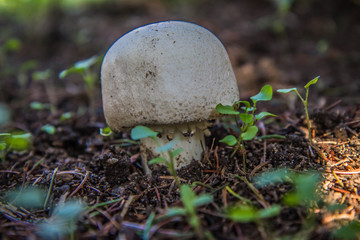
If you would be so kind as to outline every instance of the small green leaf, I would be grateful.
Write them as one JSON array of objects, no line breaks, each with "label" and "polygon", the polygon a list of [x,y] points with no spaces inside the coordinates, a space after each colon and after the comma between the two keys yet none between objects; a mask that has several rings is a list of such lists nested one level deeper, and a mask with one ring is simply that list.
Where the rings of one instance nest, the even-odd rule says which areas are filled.
[{"label": "small green leaf", "polygon": [[51,135],[55,134],[56,130],[56,129],[53,125],[47,124],[43,126],[42,125],[41,131],[45,132]]},{"label": "small green leaf", "polygon": [[252,99],[254,103],[258,101],[270,101],[272,99],[272,95],[273,93],[271,85],[267,85],[263,86],[259,93],[256,95],[251,97],[250,99]]},{"label": "small green leaf", "polygon": [[175,139],[171,141],[165,145],[158,147],[154,150],[157,152],[163,152],[170,151],[172,148],[173,150],[173,148],[177,142],[177,139]]},{"label": "small green leaf", "polygon": [[246,141],[248,141],[254,139],[254,138],[256,135],[258,131],[258,128],[255,126],[250,126],[247,130],[247,131],[241,134],[242,139]]},{"label": "small green leaf", "polygon": [[234,110],[233,106],[227,105],[218,104],[216,107],[216,109],[219,113],[223,114],[234,115],[238,115],[239,113],[239,112]]},{"label": "small green leaf", "polygon": [[167,163],[166,159],[165,159],[161,157],[156,157],[158,158],[155,158],[149,161],[148,163],[149,165],[156,164],[165,164]]},{"label": "small green leaf", "polygon": [[258,209],[257,218],[260,218],[258,219],[273,217],[279,214],[281,210],[281,206],[279,205],[273,205],[268,208],[259,210]]},{"label": "small green leaf", "polygon": [[72,118],[72,113],[70,112],[67,112],[63,113],[60,117],[60,121],[63,122]]},{"label": "small green leaf", "polygon": [[61,79],[65,78],[67,76],[72,73],[78,73],[80,74],[84,72],[84,70],[88,69],[93,65],[99,61],[99,56],[93,56],[93,57],[83,60],[77,62],[71,67],[60,72],[59,77]]},{"label": "small green leaf", "polygon": [[11,137],[5,139],[5,141],[10,150],[21,151],[28,150],[32,144],[32,137],[30,133],[27,133],[21,132],[19,133],[15,133],[11,134]]},{"label": "small green leaf", "polygon": [[281,183],[287,180],[289,175],[290,175],[289,170],[288,170],[284,168],[282,169],[278,169],[273,171],[269,171],[261,174],[255,177],[254,180],[254,184],[258,187],[262,187],[266,186],[270,184],[276,184]]},{"label": "small green leaf", "polygon": [[175,149],[175,150],[171,152],[171,157],[173,158],[180,154],[184,149],[182,148],[177,148],[179,149]]},{"label": "small green leaf", "polygon": [[175,216],[185,216],[186,214],[186,210],[183,208],[175,207],[171,207],[173,208],[168,208],[166,213],[165,216],[163,216],[165,219],[168,218]]},{"label": "small green leaf", "polygon": [[50,105],[51,104],[38,102],[34,101],[36,102],[31,102],[30,104],[30,108],[36,110],[46,110],[50,109]]},{"label": "small green leaf", "polygon": [[297,88],[290,88],[288,89],[278,89],[277,92],[282,93],[288,93],[292,91],[297,92],[298,92]]},{"label": "small green leaf", "polygon": [[59,78],[62,79],[69,75],[73,73],[77,73],[81,74],[83,71],[83,69],[79,69],[74,67],[71,67],[67,69],[60,72],[59,74]]},{"label": "small green leaf", "polygon": [[106,137],[112,135],[113,132],[112,131],[109,126],[108,126],[104,128],[100,128],[100,129],[99,131],[101,135]]},{"label": "small green leaf", "polygon": [[358,220],[354,220],[349,223],[343,226],[339,229],[335,230],[333,234],[337,239],[347,239],[345,240],[359,239],[360,233],[360,222],[359,224]]},{"label": "small green leaf", "polygon": [[149,137],[153,137],[153,138],[157,136],[158,132],[156,132],[149,128],[144,126],[139,125],[139,126],[134,127],[131,131],[131,138],[134,140],[138,140]]},{"label": "small green leaf", "polygon": [[230,146],[234,146],[237,142],[237,138],[232,135],[229,135],[225,137],[222,139],[218,141],[224,143],[225,143]]},{"label": "small green leaf", "polygon": [[238,205],[236,206],[230,207],[226,209],[226,216],[230,219],[237,222],[246,223],[254,221],[257,217],[256,215],[257,211],[253,206],[247,205]]},{"label": "small green leaf", "polygon": [[78,69],[87,69],[91,67],[93,65],[99,61],[99,56],[93,56],[89,58],[84,60],[79,61],[74,64],[74,67]]},{"label": "small green leaf", "polygon": [[188,185],[181,185],[180,193],[182,202],[183,202],[185,209],[191,214],[195,213],[195,208],[194,203],[196,196],[194,192],[192,190]]},{"label": "small green leaf", "polygon": [[277,115],[267,112],[262,112],[256,115],[255,114],[255,118],[258,120],[262,120],[261,119],[268,116],[277,117]]},{"label": "small green leaf", "polygon": [[320,77],[321,76],[317,76],[317,77],[308,82],[304,87],[306,89],[310,87],[311,85],[316,84],[318,80]]},{"label": "small green leaf", "polygon": [[240,119],[245,123],[252,124],[254,121],[253,115],[251,114],[246,113],[242,113],[240,114],[239,115]]},{"label": "small green leaf", "polygon": [[194,206],[197,207],[211,203],[213,200],[213,196],[209,194],[203,194],[196,197],[196,198],[193,203]]}]

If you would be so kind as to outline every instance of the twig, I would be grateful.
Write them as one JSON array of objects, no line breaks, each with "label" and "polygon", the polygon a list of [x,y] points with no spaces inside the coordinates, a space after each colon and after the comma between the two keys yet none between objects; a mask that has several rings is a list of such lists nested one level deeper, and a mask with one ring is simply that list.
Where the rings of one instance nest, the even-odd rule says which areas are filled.
[{"label": "twig", "polygon": [[251,172],[249,176],[250,178],[254,176],[259,170],[270,163],[270,161],[265,161],[267,162],[263,162],[256,166]]},{"label": "twig", "polygon": [[50,185],[44,202],[43,208],[46,209],[49,201],[50,197],[53,187],[54,182],[56,177],[56,173],[58,168],[55,168],[53,171],[53,173],[51,179]]},{"label": "twig", "polygon": [[337,182],[343,187],[344,187],[344,185],[342,181],[340,181],[340,180],[334,171],[333,169],[332,171],[331,171]]},{"label": "twig", "polygon": [[159,203],[161,207],[161,197],[159,192],[157,188],[158,187],[154,187],[155,192],[159,202]]},{"label": "twig", "polygon": [[[333,170],[334,173],[336,174],[345,175],[360,174],[360,168],[357,169],[349,171],[339,171]],[[332,170],[326,169],[325,171],[329,173],[332,172]]]},{"label": "twig", "polygon": [[87,171],[83,180],[79,185],[69,196],[69,198],[73,197],[83,186],[87,180],[89,176],[89,172]]},{"label": "twig", "polygon": [[220,168],[219,165],[219,159],[217,151],[218,151],[218,146],[216,146],[214,151],[214,155],[216,160],[216,175],[219,175]]},{"label": "twig", "polygon": [[265,200],[263,196],[258,190],[258,189],[255,188],[253,184],[248,181],[245,177],[238,176],[236,176],[240,179],[245,182],[255,195],[260,203],[261,204],[262,204],[264,208],[269,208],[270,206],[270,204]]},{"label": "twig", "polygon": [[135,195],[130,195],[126,202],[125,203],[124,207],[120,215],[122,220],[123,218],[124,220],[124,218],[127,213],[130,206],[133,201],[137,196]]}]

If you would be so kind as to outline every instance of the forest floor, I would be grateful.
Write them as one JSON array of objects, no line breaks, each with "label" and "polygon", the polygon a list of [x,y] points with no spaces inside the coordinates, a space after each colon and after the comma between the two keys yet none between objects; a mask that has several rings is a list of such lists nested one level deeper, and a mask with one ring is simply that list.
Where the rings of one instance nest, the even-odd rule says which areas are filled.
[{"label": "forest floor", "polygon": [[[326,4],[315,1],[296,1],[289,11],[280,11],[269,1],[231,1],[199,0],[194,3],[173,1],[123,1],[90,5],[77,11],[62,11],[55,7],[41,18],[21,23],[9,18],[0,18],[0,91],[0,131],[4,133],[20,130],[31,134],[31,145],[27,151],[5,151],[0,167],[0,233],[3,239],[34,239],[58,236],[62,239],[259,239],[356,239],[360,231],[359,216],[360,154],[360,67],[360,5],[350,1],[335,1]],[[197,207],[195,218],[190,214],[169,216],[168,210],[182,208],[184,202],[174,180],[165,167],[151,166],[152,177],[143,174],[138,143],[130,140],[129,132],[116,133],[108,137],[99,134],[99,129],[106,127],[102,109],[100,81],[96,82],[95,93],[89,94],[82,79],[76,73],[60,80],[57,73],[76,62],[97,55],[101,57],[118,37],[139,26],[169,19],[186,20],[206,27],[217,35],[228,51],[238,82],[241,99],[247,100],[259,91],[264,84],[271,84],[274,89],[273,100],[259,104],[259,111],[268,111],[278,116],[259,121],[259,138],[245,143],[246,155],[245,172],[241,152],[231,156],[234,149],[218,141],[227,135],[236,133],[225,118],[212,121],[211,135],[206,138],[205,157],[178,172],[182,184],[189,184],[196,196],[212,196],[212,202]],[[310,86],[309,109],[314,143],[310,144],[304,110],[299,99],[293,94],[278,94],[275,89],[297,87],[302,95],[304,85],[319,74],[321,76],[317,84]],[[255,183],[263,173],[278,172],[277,181],[261,187]],[[34,73],[51,68],[45,81],[36,80]],[[22,47],[5,49],[6,42],[16,37]],[[41,191],[41,206],[28,206],[37,192]],[[266,135],[281,135],[282,138],[260,138]],[[35,107],[34,102],[43,103],[41,111]],[[98,75],[99,64],[90,70]],[[200,227],[195,230],[192,220],[199,222]],[[289,204],[289,196],[294,197],[296,204]],[[88,107],[95,102],[93,113]],[[43,126],[50,126],[54,132],[48,131]],[[71,199],[80,201],[71,206]]]}]

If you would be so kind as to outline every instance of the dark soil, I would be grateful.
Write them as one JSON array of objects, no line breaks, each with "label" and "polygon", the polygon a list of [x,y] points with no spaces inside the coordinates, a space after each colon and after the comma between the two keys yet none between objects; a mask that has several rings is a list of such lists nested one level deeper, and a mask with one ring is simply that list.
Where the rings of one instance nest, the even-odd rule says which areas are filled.
[{"label": "dark soil", "polygon": [[[290,95],[274,94],[273,101],[259,104],[259,111],[269,111],[279,116],[259,123],[259,136],[270,134],[283,135],[285,139],[273,138],[246,142],[246,171],[240,151],[230,158],[233,148],[218,142],[226,135],[234,133],[220,120],[215,120],[211,128],[211,136],[206,138],[206,153],[201,162],[194,162],[178,172],[181,182],[191,184],[197,194],[208,193],[213,196],[213,203],[196,208],[202,229],[210,232],[215,239],[277,239],[283,236],[302,237],[301,239],[335,239],[331,232],[350,221],[359,219],[360,151],[360,83],[359,79],[360,45],[360,6],[354,1],[334,1],[327,3],[316,1],[296,1],[288,14],[284,15],[283,32],[275,32],[269,23],[280,17],[271,1],[224,1],[202,0],[192,4],[179,1],[124,1],[92,5],[71,13],[58,10],[43,19],[45,28],[41,29],[6,18],[0,19],[0,45],[11,36],[21,39],[23,47],[19,51],[6,53],[6,61],[0,61],[0,103],[10,109],[12,119],[0,127],[1,133],[19,129],[32,133],[33,144],[28,152],[9,152],[0,166],[0,234],[5,239],[37,239],[38,224],[50,218],[54,208],[69,199],[78,199],[90,206],[114,200],[105,205],[86,211],[76,223],[75,239],[141,239],[149,216],[154,211],[156,220],[149,233],[153,239],[172,239],[183,238],[198,239],[185,217],[176,217],[160,220],[168,208],[182,206],[179,191],[173,178],[164,166],[151,166],[152,177],[143,174],[138,145],[125,140],[130,138],[127,132],[117,133],[105,138],[99,134],[99,129],[106,126],[103,114],[99,83],[94,97],[96,104],[95,116],[90,116],[89,99],[85,86],[77,75],[71,75],[64,80],[57,79],[57,73],[77,61],[96,55],[103,55],[114,40],[133,28],[152,22],[171,19],[185,20],[197,23],[211,30],[220,38],[228,50],[238,81],[241,97],[244,101],[257,92],[265,84],[271,84],[274,89],[293,87],[300,89],[315,76],[321,75],[318,84],[310,87],[310,116],[315,144],[309,143],[304,112],[299,100]],[[287,168],[300,173],[318,171],[322,177],[318,190],[325,206],[314,205],[310,208],[302,206],[289,207],[283,204],[283,196],[294,188],[290,183],[283,183],[254,189],[242,179],[252,181],[258,174],[280,168]],[[283,206],[279,215],[256,222],[241,223],[230,220],[224,216],[224,209],[240,201],[226,190],[227,185],[237,194],[251,200],[253,205],[261,210],[277,203]],[[53,179],[54,183],[48,207],[30,210],[14,205],[4,197],[8,191],[20,188],[37,187],[48,191]],[[55,72],[49,85],[32,79],[31,73],[49,68]],[[56,111],[30,109],[29,102],[55,103]],[[22,69],[23,63],[32,59],[38,61],[38,67],[28,70]],[[56,132],[52,135],[40,130],[46,123],[55,126]],[[345,204],[341,210],[329,211],[324,203]],[[60,116],[67,112],[73,113],[70,119],[60,121]]]}]

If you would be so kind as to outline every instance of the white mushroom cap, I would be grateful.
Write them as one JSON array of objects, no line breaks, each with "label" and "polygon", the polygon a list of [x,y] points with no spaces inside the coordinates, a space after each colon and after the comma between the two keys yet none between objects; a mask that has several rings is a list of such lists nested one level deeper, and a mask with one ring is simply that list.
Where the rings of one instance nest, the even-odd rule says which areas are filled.
[{"label": "white mushroom cap", "polygon": [[154,126],[204,121],[218,116],[215,108],[217,104],[232,105],[239,97],[237,84],[227,52],[218,38],[208,30],[198,25],[180,21],[168,21],[148,25],[138,28],[124,35],[115,42],[105,55],[101,70],[102,92],[104,111],[107,122],[112,129],[117,130],[138,125]]}]

